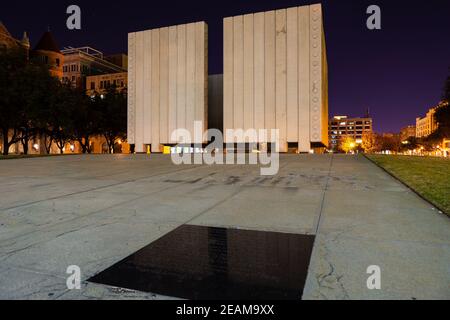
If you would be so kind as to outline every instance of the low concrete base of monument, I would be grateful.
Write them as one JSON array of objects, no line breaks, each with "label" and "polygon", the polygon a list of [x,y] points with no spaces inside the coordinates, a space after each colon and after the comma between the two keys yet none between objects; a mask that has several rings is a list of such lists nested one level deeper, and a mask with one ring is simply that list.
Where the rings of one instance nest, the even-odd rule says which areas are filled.
[{"label": "low concrete base of monument", "polygon": [[[176,166],[171,163],[169,156],[153,155],[94,155],[24,159],[0,161],[0,299],[171,299],[184,297],[175,293],[149,292],[92,283],[87,280],[97,275],[184,225],[190,225],[238,230],[316,236],[303,291],[302,299],[450,299],[448,267],[450,263],[450,219],[363,157],[339,155],[281,155],[279,175],[262,177],[258,166],[238,165],[216,166]],[[381,290],[367,288],[368,266],[379,266],[381,273]],[[69,290],[67,284],[69,266],[79,266],[81,271],[81,289]]]}]

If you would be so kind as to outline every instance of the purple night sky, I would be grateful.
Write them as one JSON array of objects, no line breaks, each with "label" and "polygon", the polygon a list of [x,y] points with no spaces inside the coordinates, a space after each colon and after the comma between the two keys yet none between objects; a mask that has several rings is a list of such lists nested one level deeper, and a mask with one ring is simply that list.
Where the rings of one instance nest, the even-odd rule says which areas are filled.
[{"label": "purple night sky", "polygon": [[[329,70],[330,116],[337,114],[361,116],[368,107],[374,119],[375,130],[379,132],[398,132],[402,126],[415,123],[416,116],[422,116],[428,108],[438,103],[442,93],[442,88],[450,66],[450,0],[433,0],[418,2],[399,0],[370,0],[323,0]],[[28,31],[33,47],[49,25],[60,46],[91,46],[107,53],[127,52],[127,32],[203,20],[207,21],[209,28],[209,74],[222,73],[222,17],[314,3],[321,1],[279,0],[143,1],[132,0],[122,1],[98,1],[17,1],[2,4],[0,19],[14,36],[20,38],[24,30]],[[82,11],[82,31],[70,31],[66,29],[66,7],[71,4],[78,4]],[[366,8],[372,4],[380,5],[382,12],[382,30],[371,31],[366,28]]]}]

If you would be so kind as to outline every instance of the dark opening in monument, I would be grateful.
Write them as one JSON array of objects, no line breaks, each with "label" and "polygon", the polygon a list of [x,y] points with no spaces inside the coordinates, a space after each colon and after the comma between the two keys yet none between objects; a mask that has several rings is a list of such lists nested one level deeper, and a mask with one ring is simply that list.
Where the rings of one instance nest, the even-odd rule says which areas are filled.
[{"label": "dark opening in monument", "polygon": [[315,236],[271,232],[216,228],[188,225],[183,225],[156,241],[88,280],[92,282],[187,299],[301,299]]}]

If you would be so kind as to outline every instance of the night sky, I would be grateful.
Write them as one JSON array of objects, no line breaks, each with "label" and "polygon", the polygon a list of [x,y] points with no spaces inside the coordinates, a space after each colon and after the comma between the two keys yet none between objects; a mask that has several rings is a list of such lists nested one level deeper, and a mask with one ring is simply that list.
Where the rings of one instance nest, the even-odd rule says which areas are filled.
[{"label": "night sky", "polygon": [[[395,0],[352,0],[323,0],[324,18],[329,68],[329,83],[330,115],[343,114],[360,117],[368,107],[374,119],[375,130],[379,132],[398,132],[402,126],[415,123],[415,118],[422,115],[440,100],[442,89],[450,64],[450,0],[411,1]],[[9,1],[1,4],[0,19],[15,37],[21,37],[23,30],[28,31],[33,46],[49,26],[60,46],[91,46],[107,53],[127,52],[127,32],[204,20],[209,25],[209,74],[222,73],[222,17],[315,3],[319,1],[283,0],[245,0],[175,1],[171,0],[147,1],[128,0],[124,1],[101,0],[89,1],[43,1]],[[66,27],[66,7],[71,4],[78,4],[82,11],[82,31],[69,31]],[[366,28],[366,8],[372,4],[380,5],[382,12],[382,30],[371,31]]]}]

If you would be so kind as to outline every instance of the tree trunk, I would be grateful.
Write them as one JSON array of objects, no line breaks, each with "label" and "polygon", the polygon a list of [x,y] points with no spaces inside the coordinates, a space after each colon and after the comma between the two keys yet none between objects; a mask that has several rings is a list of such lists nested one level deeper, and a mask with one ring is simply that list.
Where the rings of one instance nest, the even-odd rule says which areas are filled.
[{"label": "tree trunk", "polygon": [[86,138],[85,138],[87,153],[91,154],[92,153],[91,146],[89,138],[89,136],[88,134]]},{"label": "tree trunk", "polygon": [[109,145],[110,147],[110,153],[113,154],[114,154],[114,146],[115,138],[112,138],[110,141]]},{"label": "tree trunk", "polygon": [[29,144],[29,138],[27,133],[21,140],[22,145],[23,147],[23,151],[24,155],[27,155],[28,154]]},{"label": "tree trunk", "polygon": [[61,140],[63,139],[58,139],[56,142],[56,144],[59,150],[60,150],[60,154],[64,154],[64,150],[63,150],[65,146],[65,141]]},{"label": "tree trunk", "polygon": [[114,152],[113,147],[114,149],[114,143],[115,137],[111,139],[110,135],[104,134],[104,136],[106,140],[108,147],[110,155],[111,154],[115,153]]},{"label": "tree trunk", "polygon": [[8,135],[8,131],[7,129],[5,134],[5,130],[2,130],[3,142],[3,155],[6,156],[8,155],[9,151]]},{"label": "tree trunk", "polygon": [[[50,154],[51,152],[51,147],[53,140],[50,136],[50,138],[46,135],[44,139],[44,143],[47,154]],[[47,142],[48,140],[48,144]]]},{"label": "tree trunk", "polygon": [[82,149],[82,153],[85,154],[87,153],[87,148],[85,143],[83,143],[83,139],[79,139],[78,141]]},{"label": "tree trunk", "polygon": [[8,135],[9,131],[10,130],[2,128],[3,144],[3,155],[6,156],[9,154],[9,146]]}]

